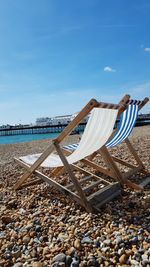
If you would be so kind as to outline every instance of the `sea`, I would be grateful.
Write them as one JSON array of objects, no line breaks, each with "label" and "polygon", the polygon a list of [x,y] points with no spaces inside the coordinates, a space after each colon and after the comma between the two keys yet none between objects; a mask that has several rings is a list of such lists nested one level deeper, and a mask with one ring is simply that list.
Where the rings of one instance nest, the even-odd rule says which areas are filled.
[{"label": "sea", "polygon": [[18,135],[2,136],[0,136],[0,144],[11,144],[24,142],[28,142],[32,141],[37,140],[51,139],[56,137],[61,133],[47,133],[43,134],[34,134]]}]

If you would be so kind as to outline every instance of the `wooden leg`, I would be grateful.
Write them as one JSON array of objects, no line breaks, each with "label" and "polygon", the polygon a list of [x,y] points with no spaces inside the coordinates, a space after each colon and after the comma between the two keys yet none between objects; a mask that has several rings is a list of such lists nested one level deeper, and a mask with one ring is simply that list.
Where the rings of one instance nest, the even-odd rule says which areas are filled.
[{"label": "wooden leg", "polygon": [[123,185],[125,184],[131,188],[132,189],[139,190],[143,190],[143,187],[134,183],[130,181],[126,178],[125,179],[119,170],[116,164],[113,160],[111,156],[106,147],[102,147],[100,150],[101,153],[109,167],[110,168],[111,168],[113,173],[116,177],[119,182]]},{"label": "wooden leg", "polygon": [[58,143],[56,142],[54,142],[54,145],[66,169],[70,177],[70,178],[74,184],[75,187],[78,193],[83,204],[83,205],[88,212],[92,212],[92,208],[88,202],[84,193],[78,181],[74,175],[72,171],[71,167],[68,163],[67,159],[66,158],[61,150],[61,149]]},{"label": "wooden leg", "polygon": [[143,164],[136,151],[132,145],[128,138],[125,140],[125,142],[129,150],[133,156],[136,161],[139,165],[140,166],[143,168],[145,168]]},{"label": "wooden leg", "polygon": [[116,178],[122,185],[124,184],[122,175],[117,166],[113,160],[110,154],[105,146],[103,146],[100,150],[100,152],[106,163],[108,167],[111,171],[113,173],[113,177],[117,177]]}]

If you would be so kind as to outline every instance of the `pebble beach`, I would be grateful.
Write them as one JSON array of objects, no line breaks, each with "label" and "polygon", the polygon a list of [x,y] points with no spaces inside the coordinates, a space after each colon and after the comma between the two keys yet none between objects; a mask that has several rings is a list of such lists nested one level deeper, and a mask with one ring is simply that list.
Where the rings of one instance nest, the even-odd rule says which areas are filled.
[{"label": "pebble beach", "polygon": [[[25,171],[14,161],[14,157],[35,153],[41,153],[50,144],[51,140],[41,140],[25,143],[21,143],[4,145],[0,145],[0,267],[66,267],[75,267],[104,266],[108,267],[112,266],[150,266],[150,184],[146,186],[144,191],[141,192],[133,191],[125,187],[124,192],[118,197],[101,208],[101,212],[96,214],[87,213],[84,209],[62,194],[53,188],[44,183],[36,185],[14,192],[12,187],[15,183]],[[150,171],[150,126],[142,126],[134,129],[130,139],[138,153],[146,168]],[[126,145],[122,144],[110,150],[113,154],[133,164],[135,159],[130,158]],[[143,174],[138,173],[130,178],[137,183],[141,183],[145,178]],[[71,135],[63,144],[78,142],[80,135]],[[65,183],[65,173],[60,177],[55,178],[63,184]],[[96,157],[95,161],[100,163],[100,159]]]}]

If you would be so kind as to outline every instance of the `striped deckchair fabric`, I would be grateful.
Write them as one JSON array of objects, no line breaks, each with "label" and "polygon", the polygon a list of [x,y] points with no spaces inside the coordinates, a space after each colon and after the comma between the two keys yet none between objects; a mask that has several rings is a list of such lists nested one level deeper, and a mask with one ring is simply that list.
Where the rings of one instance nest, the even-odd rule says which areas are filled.
[{"label": "striped deckchair fabric", "polygon": [[[138,108],[141,102],[142,101],[133,100],[129,100],[127,104],[128,104],[128,108],[121,114],[121,116],[118,128],[115,134],[112,139],[108,142],[106,143],[106,147],[110,148],[121,143],[122,142],[130,135],[136,122],[136,121],[138,114]],[[70,144],[62,147],[65,149],[72,151],[76,150],[79,144],[80,143],[73,143],[75,144]]]},{"label": "striped deckchair fabric", "polygon": [[131,103],[133,104],[129,104],[127,109],[123,112],[121,116],[119,125],[117,130],[115,134],[111,140],[110,141],[106,143],[106,147],[110,148],[119,144],[125,140],[131,133],[136,122],[136,121],[138,114],[138,104]]},{"label": "striped deckchair fabric", "polygon": [[80,143],[74,143],[76,144],[72,144],[64,146],[62,147],[65,149],[72,151],[76,150],[79,144]]}]

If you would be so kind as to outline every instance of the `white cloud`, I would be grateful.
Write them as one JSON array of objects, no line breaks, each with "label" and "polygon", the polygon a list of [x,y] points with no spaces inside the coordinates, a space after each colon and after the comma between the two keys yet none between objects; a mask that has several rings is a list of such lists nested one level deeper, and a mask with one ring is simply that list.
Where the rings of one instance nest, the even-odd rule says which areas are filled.
[{"label": "white cloud", "polygon": [[104,71],[107,72],[115,72],[117,71],[109,66],[105,66],[107,67],[104,67]]},{"label": "white cloud", "polygon": [[146,47],[148,48],[144,48],[145,53],[146,52],[150,52],[150,47]]}]

